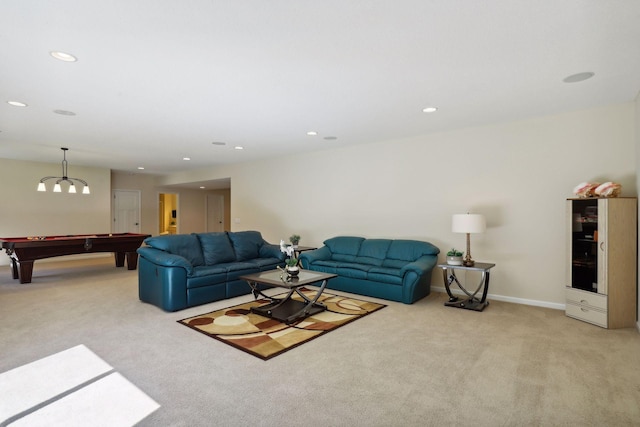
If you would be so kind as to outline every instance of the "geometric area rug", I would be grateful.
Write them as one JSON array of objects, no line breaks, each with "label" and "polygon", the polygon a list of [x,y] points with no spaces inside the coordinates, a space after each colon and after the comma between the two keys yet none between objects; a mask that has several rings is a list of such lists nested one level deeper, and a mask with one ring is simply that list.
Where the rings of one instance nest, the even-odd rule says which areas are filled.
[{"label": "geometric area rug", "polygon": [[[264,360],[272,358],[338,328],[387,306],[385,305],[327,293],[323,293],[319,299],[328,308],[324,311],[288,325],[282,322],[251,312],[251,308],[269,303],[268,299],[261,299],[180,320],[178,322],[206,335]],[[305,288],[299,290],[312,299],[317,291]],[[294,298],[301,299],[297,294]]]}]

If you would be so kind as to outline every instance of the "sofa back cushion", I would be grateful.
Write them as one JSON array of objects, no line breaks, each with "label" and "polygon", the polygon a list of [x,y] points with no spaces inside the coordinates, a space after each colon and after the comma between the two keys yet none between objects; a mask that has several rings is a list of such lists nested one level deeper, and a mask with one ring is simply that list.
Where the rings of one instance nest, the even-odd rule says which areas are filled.
[{"label": "sofa back cushion", "polygon": [[215,265],[223,263],[235,261],[236,257],[233,247],[226,232],[212,232],[208,233],[200,233],[196,234],[201,244],[204,261],[205,265]]},{"label": "sofa back cushion", "polygon": [[174,235],[165,235],[147,238],[144,242],[147,246],[173,254],[181,256],[188,260],[194,267],[204,265],[204,260],[200,243],[196,235],[192,234],[178,234]]},{"label": "sofa back cushion", "polygon": [[338,236],[324,241],[324,243],[330,250],[332,254],[330,259],[340,261],[354,261],[359,251],[361,244],[365,239],[360,237],[342,236]]},{"label": "sofa back cushion", "polygon": [[229,232],[228,235],[235,251],[236,261],[243,261],[251,259],[259,258],[260,249],[264,242],[260,232],[256,231],[244,231],[240,232]]},{"label": "sofa back cushion", "polygon": [[[425,255],[430,255],[437,256],[440,251],[437,247],[427,242],[411,240],[393,240],[390,245],[387,255],[387,260],[395,260],[412,262]],[[392,267],[396,265],[388,265]]]},{"label": "sofa back cushion", "polygon": [[387,252],[391,244],[391,240],[387,239],[367,239],[362,242],[358,253],[355,262],[370,265],[381,266],[387,254]]}]

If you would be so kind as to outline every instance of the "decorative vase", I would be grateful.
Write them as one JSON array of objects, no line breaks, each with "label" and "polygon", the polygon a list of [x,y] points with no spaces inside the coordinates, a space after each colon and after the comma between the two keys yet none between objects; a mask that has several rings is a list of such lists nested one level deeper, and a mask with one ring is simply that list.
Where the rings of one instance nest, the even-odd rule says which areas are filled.
[{"label": "decorative vase", "polygon": [[461,256],[447,256],[447,264],[452,265],[463,265],[463,257]]},{"label": "decorative vase", "polygon": [[286,269],[287,274],[292,277],[294,277],[298,276],[300,270],[298,266],[287,266]]}]

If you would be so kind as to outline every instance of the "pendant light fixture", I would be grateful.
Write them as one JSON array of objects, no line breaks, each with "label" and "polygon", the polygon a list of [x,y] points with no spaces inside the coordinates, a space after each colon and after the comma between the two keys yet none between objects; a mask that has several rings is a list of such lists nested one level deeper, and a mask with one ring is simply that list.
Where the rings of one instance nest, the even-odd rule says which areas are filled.
[{"label": "pendant light fixture", "polygon": [[66,157],[66,152],[69,148],[61,147],[61,150],[63,150],[62,173],[62,177],[50,176],[44,177],[40,180],[37,189],[37,191],[47,192],[46,191],[45,181],[52,179],[56,179],[55,186],[54,184],[53,192],[62,192],[61,183],[65,181],[69,183],[68,193],[76,193],[76,189],[74,181],[78,181],[84,185],[82,192],[84,194],[90,194],[90,190],[87,182],[79,178],[72,178],[68,177],[67,172],[68,167]]}]

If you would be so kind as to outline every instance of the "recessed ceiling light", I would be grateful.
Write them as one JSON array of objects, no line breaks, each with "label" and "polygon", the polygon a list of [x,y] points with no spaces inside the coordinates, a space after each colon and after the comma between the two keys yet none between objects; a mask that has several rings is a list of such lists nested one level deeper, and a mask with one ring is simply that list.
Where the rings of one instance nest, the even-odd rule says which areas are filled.
[{"label": "recessed ceiling light", "polygon": [[8,104],[17,107],[26,107],[29,106],[25,103],[24,103],[17,101],[7,101]]},{"label": "recessed ceiling light", "polygon": [[428,113],[432,113],[437,111],[439,109],[436,107],[427,107],[423,109],[423,112]]},{"label": "recessed ceiling light", "polygon": [[76,62],[77,58],[71,54],[59,51],[51,51],[50,54],[53,57],[59,60],[66,62]]},{"label": "recessed ceiling light", "polygon": [[319,134],[315,131],[308,131],[307,134],[309,136],[316,136]]},{"label": "recessed ceiling light", "polygon": [[137,167],[138,170],[144,170],[145,168],[141,166]]},{"label": "recessed ceiling light", "polygon": [[563,79],[563,82],[568,83],[580,82],[588,79],[594,76],[596,74],[592,72],[582,72],[580,73],[574,74],[567,77]]},{"label": "recessed ceiling light", "polygon": [[242,150],[245,148],[241,146],[235,146],[234,149],[238,150]]},{"label": "recessed ceiling light", "polygon": [[58,110],[53,110],[54,113],[67,116],[74,116],[77,114],[71,111],[56,109]]},{"label": "recessed ceiling light", "polygon": [[189,161],[192,159],[189,157],[183,157],[183,160],[185,161]]},{"label": "recessed ceiling light", "polygon": [[223,146],[227,144],[224,142],[219,141],[216,141],[212,142],[212,145]]},{"label": "recessed ceiling light", "polygon": [[205,189],[207,187],[203,186],[198,187],[201,189]]}]

